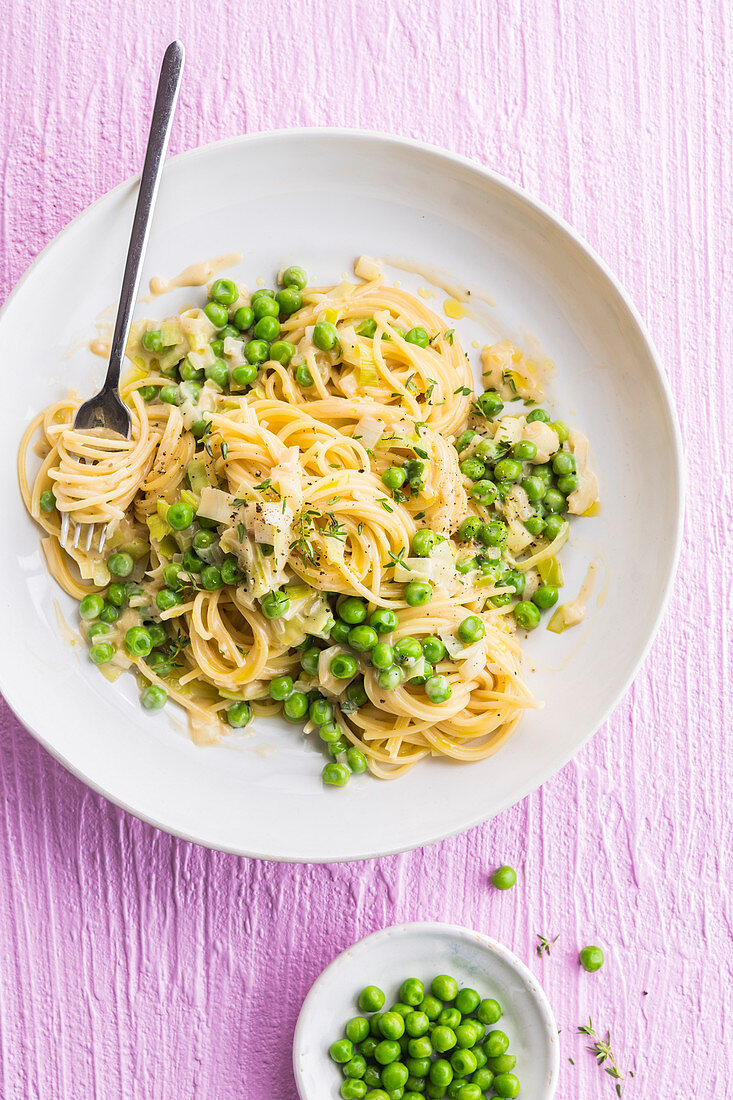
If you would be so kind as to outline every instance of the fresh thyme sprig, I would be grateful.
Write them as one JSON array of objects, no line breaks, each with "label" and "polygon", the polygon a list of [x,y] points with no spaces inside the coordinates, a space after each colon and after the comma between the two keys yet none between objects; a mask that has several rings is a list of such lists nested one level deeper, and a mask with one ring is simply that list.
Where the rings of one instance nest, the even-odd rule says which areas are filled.
[{"label": "fresh thyme sprig", "polygon": [[[620,1098],[622,1094],[621,1083],[625,1078],[618,1068],[615,1057],[611,1049],[611,1040],[610,1031],[607,1030],[605,1040],[599,1037],[593,1027],[590,1017],[588,1025],[579,1026],[578,1032],[596,1040],[586,1048],[596,1059],[597,1064],[603,1067],[606,1073],[616,1081],[616,1093]],[[607,1061],[610,1065],[604,1065]]]},{"label": "fresh thyme sprig", "polygon": [[536,950],[539,957],[545,955],[550,956],[551,952],[551,948],[557,941],[559,937],[559,934],[551,939],[541,934],[537,934],[538,942],[536,946]]}]

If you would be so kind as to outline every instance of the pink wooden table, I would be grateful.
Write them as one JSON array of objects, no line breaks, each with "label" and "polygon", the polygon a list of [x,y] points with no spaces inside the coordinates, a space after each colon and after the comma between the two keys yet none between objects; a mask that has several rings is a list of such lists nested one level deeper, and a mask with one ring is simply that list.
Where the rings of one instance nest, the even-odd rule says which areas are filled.
[{"label": "pink wooden table", "polygon": [[[452,0],[241,0],[227,4],[203,0],[0,0],[0,165],[1,171],[0,296],[4,297],[38,251],[78,212],[141,165],[152,74],[166,41],[178,34],[188,46],[187,69],[171,148],[177,152],[224,136],[274,127],[333,124],[380,129],[435,142],[499,170],[556,209],[597,249],[624,282],[648,323],[669,372],[679,409],[689,465],[687,531],[678,582],[659,636],[632,690],[588,747],[545,787],[500,818],[435,848],[344,867],[272,865],[209,852],[146,827],[90,792],[45,754],[5,707],[0,716],[0,1095],[7,1098],[104,1097],[294,1100],[289,1048],[300,1003],[318,972],[347,944],[382,925],[413,919],[446,919],[487,931],[515,950],[540,975],[563,1031],[559,1100],[614,1097],[613,1081],[596,1068],[575,1029],[589,1018],[612,1031],[619,1064],[632,1072],[623,1095],[641,1100],[731,1096],[731,815],[730,549],[733,511],[731,357],[731,101],[733,40],[723,0]],[[586,942],[603,944],[608,962],[598,976],[578,971],[576,950]],[[502,895],[486,885],[490,868],[506,860],[519,869],[518,888]],[[560,937],[550,960],[533,953],[537,933]]]}]

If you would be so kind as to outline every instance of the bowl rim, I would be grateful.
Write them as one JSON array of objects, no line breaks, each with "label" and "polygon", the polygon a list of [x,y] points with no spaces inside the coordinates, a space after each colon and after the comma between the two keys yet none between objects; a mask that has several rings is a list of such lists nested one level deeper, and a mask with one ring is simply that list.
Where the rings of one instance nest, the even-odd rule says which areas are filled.
[{"label": "bowl rim", "polygon": [[464,926],[448,922],[428,921],[415,921],[385,927],[369,934],[341,951],[317,976],[303,1001],[297,1020],[293,1038],[293,1070],[300,1100],[309,1100],[301,1090],[300,1085],[303,1072],[297,1061],[299,1045],[303,1043],[307,1025],[306,1017],[309,1009],[309,1002],[316,1002],[317,988],[326,975],[338,972],[355,953],[361,953],[397,935],[410,935],[416,933],[439,935],[448,935],[477,944],[500,958],[511,967],[520,978],[524,987],[537,1004],[543,1023],[543,1029],[551,1054],[551,1064],[549,1087],[545,1100],[551,1100],[555,1093],[558,1079],[560,1057],[558,1028],[548,997],[536,976],[518,956],[503,944],[486,934]]},{"label": "bowl rim", "polygon": [[[606,708],[597,724],[568,752],[561,757],[551,771],[538,783],[530,779],[511,795],[506,797],[488,819],[483,814],[454,828],[439,830],[419,844],[401,844],[383,851],[335,859],[327,855],[307,858],[266,853],[203,839],[163,822],[153,815],[137,809],[96,782],[50,743],[46,735],[21,717],[21,704],[16,705],[13,687],[0,667],[0,693],[24,728],[68,771],[96,793],[143,822],[181,839],[210,849],[244,857],[290,863],[345,863],[374,859],[432,845],[465,832],[504,812],[550,780],[589,742],[623,699],[649,653],[669,604],[681,553],[685,508],[685,470],[681,435],[672,389],[646,325],[626,290],[596,250],[582,238],[572,226],[543,202],[503,175],[469,158],[432,143],[404,137],[393,133],[361,128],[313,126],[275,129],[231,136],[178,153],[167,159],[172,164],[194,162],[219,149],[240,145],[245,147],[296,138],[325,137],[352,143],[377,142],[426,153],[482,176],[493,185],[528,205],[568,236],[605,277],[630,315],[659,382],[673,445],[675,507],[673,548],[668,560],[663,594],[646,641],[612,703]],[[60,238],[71,232],[82,219],[103,202],[123,193],[139,183],[140,176],[137,172],[101,195],[72,218],[38,253],[15,284],[0,308],[0,324],[13,301],[46,254]]]}]

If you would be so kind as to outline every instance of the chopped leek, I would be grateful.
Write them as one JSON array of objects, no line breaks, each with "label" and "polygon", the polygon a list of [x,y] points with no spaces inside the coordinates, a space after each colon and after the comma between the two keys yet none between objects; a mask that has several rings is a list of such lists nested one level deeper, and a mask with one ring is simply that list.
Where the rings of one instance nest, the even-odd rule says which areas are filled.
[{"label": "chopped leek", "polygon": [[540,562],[537,567],[540,576],[544,584],[559,587],[564,586],[564,577],[561,562],[557,557],[553,557]]}]

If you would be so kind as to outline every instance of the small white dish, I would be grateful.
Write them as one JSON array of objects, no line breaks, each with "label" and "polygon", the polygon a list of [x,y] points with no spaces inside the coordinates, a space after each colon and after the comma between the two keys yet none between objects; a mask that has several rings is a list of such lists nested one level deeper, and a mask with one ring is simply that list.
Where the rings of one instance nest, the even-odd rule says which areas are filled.
[{"label": "small white dish", "polygon": [[[584,623],[559,637],[539,628],[526,640],[524,665],[530,687],[545,707],[527,714],[513,736],[491,758],[469,765],[429,759],[393,783],[357,776],[342,790],[325,789],[319,778],[324,758],[317,744],[284,720],[262,720],[218,746],[196,747],[185,732],[185,717],[172,706],[155,713],[142,710],[133,676],[109,684],[60,623],[78,624],[78,606],[51,581],[41,550],[39,531],[26,514],[17,487],[16,451],[30,417],[74,387],[85,396],[97,390],[105,363],[88,349],[94,318],[115,299],[137,191],[129,181],[89,208],[42,253],[9,297],[0,314],[0,347],[7,426],[0,465],[4,539],[0,540],[0,688],[17,715],[54,756],[89,785],[143,819],[199,844],[266,859],[323,862],[370,858],[437,841],[499,813],[544,782],[578,751],[622,697],[651,643],[668,595],[679,549],[682,513],[681,456],[671,397],[659,363],[636,311],[601,261],[553,214],[503,178],[448,152],[384,135],[317,130],[254,135],[185,153],[166,164],[145,273],[172,276],[194,262],[240,249],[246,254],[233,273],[251,287],[289,263],[303,264],[316,281],[338,280],[359,255],[409,257],[451,272],[463,285],[494,294],[495,307],[474,294],[471,305],[487,324],[467,318],[451,321],[479,374],[479,345],[506,335],[532,349],[534,334],[557,365],[546,407],[587,433],[601,484],[602,514],[576,524],[564,557],[564,600],[576,596],[590,560],[600,558],[602,571]],[[204,298],[203,289],[190,287],[137,306],[137,316],[162,317]],[[429,278],[392,268],[387,277],[429,295]],[[440,312],[448,295],[433,288],[429,304]],[[28,339],[38,328],[41,308],[43,339]]]},{"label": "small white dish", "polygon": [[551,1100],[555,1093],[559,1066],[559,1044],[557,1026],[548,1000],[535,976],[512,952],[488,936],[457,925],[418,922],[390,927],[367,936],[340,954],[320,975],[304,1001],[295,1030],[293,1052],[294,1075],[301,1100],[338,1100],[343,1075],[328,1054],[331,1041],[343,1037],[346,1021],[361,1013],[356,1000],[365,985],[375,984],[386,993],[386,1006],[397,1002],[400,983],[408,977],[420,978],[427,987],[434,976],[445,973],[455,977],[460,987],[473,987],[484,997],[494,997],[500,1004],[504,1014],[497,1025],[510,1039],[509,1051],[518,1057],[515,1072],[521,1082],[521,1095],[532,1100]]}]

